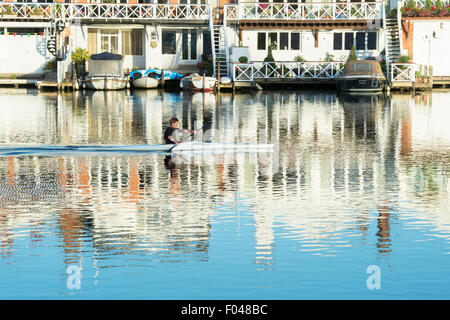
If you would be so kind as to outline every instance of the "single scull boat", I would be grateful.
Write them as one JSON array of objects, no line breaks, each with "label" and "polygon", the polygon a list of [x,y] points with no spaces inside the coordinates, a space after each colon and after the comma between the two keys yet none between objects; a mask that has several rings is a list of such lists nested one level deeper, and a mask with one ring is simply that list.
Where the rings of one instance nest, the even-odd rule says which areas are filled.
[{"label": "single scull boat", "polygon": [[241,143],[208,143],[194,141],[190,142],[185,142],[178,145],[172,144],[136,145],[45,145],[0,145],[0,155],[6,156],[17,155],[73,155],[89,153],[89,154],[122,153],[142,153],[146,152],[157,153],[203,153],[219,153],[248,152],[273,152],[273,144]]}]

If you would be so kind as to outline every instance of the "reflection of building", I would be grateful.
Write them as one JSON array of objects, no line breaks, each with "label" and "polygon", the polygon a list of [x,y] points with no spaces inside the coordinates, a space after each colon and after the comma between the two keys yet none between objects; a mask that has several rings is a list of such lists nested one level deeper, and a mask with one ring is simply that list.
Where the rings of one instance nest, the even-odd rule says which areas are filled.
[{"label": "reflection of building", "polygon": [[[43,100],[35,108],[43,113],[30,115],[11,112],[8,125],[0,126],[0,137],[6,144],[14,140],[19,129],[25,128],[25,134],[17,138],[24,143],[60,143],[65,144],[88,143],[159,143],[164,126],[173,115],[179,117],[185,127],[208,124],[227,139],[239,141],[257,141],[264,133],[269,140],[278,143],[278,152],[271,155],[214,155],[191,158],[181,164],[174,176],[165,168],[162,155],[117,155],[81,157],[0,157],[0,215],[2,252],[12,252],[15,236],[12,227],[37,225],[47,220],[49,212],[56,212],[60,239],[64,244],[66,261],[75,261],[84,249],[83,236],[90,238],[96,251],[102,253],[127,253],[137,250],[158,256],[161,261],[178,261],[182,259],[207,260],[214,230],[211,226],[211,215],[220,215],[223,207],[237,215],[240,204],[254,218],[255,256],[259,268],[269,268],[276,263],[274,256],[279,236],[297,240],[301,252],[317,254],[338,254],[340,248],[356,244],[353,239],[375,240],[380,254],[388,254],[391,249],[391,225],[405,213],[398,209],[400,203],[410,207],[417,218],[429,221],[440,231],[447,233],[450,186],[448,170],[450,135],[444,119],[448,118],[442,93],[433,93],[433,106],[429,97],[417,101],[368,97],[338,98],[333,94],[283,94],[275,93],[216,97],[212,96],[173,94],[145,91],[106,96],[102,94],[58,95],[56,109],[51,99]],[[25,110],[26,99],[17,104],[4,104],[0,95],[3,113],[11,109]],[[17,212],[29,213],[30,206],[35,200],[43,215],[17,215]],[[17,186],[27,186],[30,195],[10,196]]]}]

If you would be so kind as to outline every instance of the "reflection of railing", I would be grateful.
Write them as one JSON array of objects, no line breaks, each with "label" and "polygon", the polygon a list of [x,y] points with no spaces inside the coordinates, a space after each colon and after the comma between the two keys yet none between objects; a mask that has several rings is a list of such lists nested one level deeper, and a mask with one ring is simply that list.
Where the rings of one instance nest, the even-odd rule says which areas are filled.
[{"label": "reflection of railing", "polygon": [[225,5],[225,15],[226,19],[231,20],[280,19],[285,20],[337,20],[339,19],[350,20],[381,19],[382,7],[383,2],[357,2],[326,3],[245,3]]},{"label": "reflection of railing", "polygon": [[[425,8],[427,1],[427,0],[415,0],[414,2],[414,6],[419,9]],[[410,0],[400,0],[399,2],[399,6],[401,7],[405,7],[409,6],[410,2]],[[450,0],[440,0],[441,5],[445,9],[447,5],[450,5]],[[439,0],[429,0],[431,2],[429,2],[431,6],[437,6],[439,1]]]},{"label": "reflection of railing", "polygon": [[0,18],[5,19],[11,18],[12,19],[22,18],[33,19],[39,18],[44,19],[56,18],[67,19],[131,19],[168,19],[172,20],[176,19],[193,20],[198,19],[205,20],[209,19],[210,5],[168,4],[120,4],[98,3],[58,3],[54,4],[46,3],[28,3],[0,2]]},{"label": "reflection of railing", "polygon": [[392,63],[391,66],[390,78],[391,82],[395,81],[396,82],[403,81],[414,82],[415,80],[415,73],[416,65],[412,63]]},{"label": "reflection of railing", "polygon": [[345,63],[346,62],[322,62],[255,62],[246,64],[242,63],[233,63],[233,81],[239,82],[240,81],[253,81],[256,79],[275,79],[279,78],[296,79],[333,79],[340,74]]}]

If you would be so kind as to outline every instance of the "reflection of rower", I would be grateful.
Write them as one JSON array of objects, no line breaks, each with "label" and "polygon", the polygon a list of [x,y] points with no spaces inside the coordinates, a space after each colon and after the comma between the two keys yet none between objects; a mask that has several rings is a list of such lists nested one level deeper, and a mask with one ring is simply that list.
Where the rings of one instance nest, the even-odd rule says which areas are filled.
[{"label": "reflection of rower", "polygon": [[179,121],[178,119],[174,117],[170,121],[169,127],[167,127],[164,133],[164,140],[165,144],[174,144],[174,142],[177,146],[179,143],[174,137],[174,133],[176,130],[180,130],[188,132],[194,135],[195,131],[187,129],[178,129]]}]

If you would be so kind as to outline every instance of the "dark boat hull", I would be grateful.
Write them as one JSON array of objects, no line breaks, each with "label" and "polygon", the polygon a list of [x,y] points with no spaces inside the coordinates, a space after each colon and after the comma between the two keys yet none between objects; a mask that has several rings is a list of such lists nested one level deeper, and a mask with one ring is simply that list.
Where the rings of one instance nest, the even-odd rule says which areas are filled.
[{"label": "dark boat hull", "polygon": [[338,79],[337,84],[338,91],[345,92],[351,92],[355,93],[362,92],[381,92],[385,89],[386,85],[386,80],[382,79],[372,78],[368,78],[358,77],[360,78]]}]

